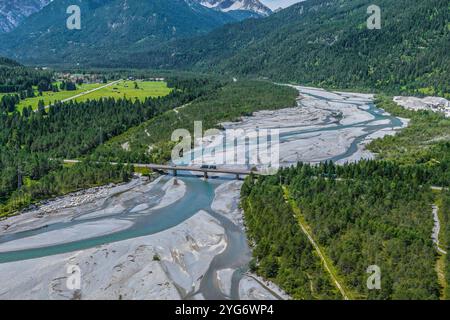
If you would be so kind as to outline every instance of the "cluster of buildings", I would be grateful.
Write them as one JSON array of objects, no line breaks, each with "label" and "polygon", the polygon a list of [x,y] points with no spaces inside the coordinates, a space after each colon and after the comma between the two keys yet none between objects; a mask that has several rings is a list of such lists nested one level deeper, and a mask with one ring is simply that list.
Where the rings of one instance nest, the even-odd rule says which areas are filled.
[{"label": "cluster of buildings", "polygon": [[[165,80],[165,78],[147,78],[149,79],[145,79],[145,81],[160,82],[164,82]],[[135,78],[136,77],[130,76],[128,78],[129,81],[134,81],[138,80],[143,81],[143,80]]]},{"label": "cluster of buildings", "polygon": [[80,74],[74,73],[57,73],[56,77],[58,81],[63,81],[67,82],[69,81],[75,83],[79,82],[80,80],[84,83],[88,84],[95,83],[102,83],[105,81],[105,77],[103,75],[99,74],[84,74],[78,73]]}]

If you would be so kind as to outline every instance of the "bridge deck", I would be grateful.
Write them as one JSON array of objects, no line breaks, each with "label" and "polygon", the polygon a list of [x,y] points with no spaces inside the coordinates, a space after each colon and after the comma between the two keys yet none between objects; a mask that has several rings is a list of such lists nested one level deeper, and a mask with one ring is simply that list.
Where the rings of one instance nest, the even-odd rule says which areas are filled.
[{"label": "bridge deck", "polygon": [[[258,175],[257,171],[246,170],[232,169],[218,169],[202,168],[190,166],[173,166],[169,165],[147,164],[142,164],[134,163],[133,166],[137,168],[146,168],[154,170],[169,171],[177,172],[179,171],[183,171],[200,172],[206,174],[211,173],[228,174],[241,176],[239,175],[249,175],[252,173]],[[72,164],[82,162],[77,160],[64,160],[64,163]],[[117,165],[120,163],[113,162],[109,163],[113,165]]]},{"label": "bridge deck", "polygon": [[249,175],[253,172],[249,170],[226,169],[219,169],[201,168],[189,166],[173,166],[165,165],[145,164],[133,164],[133,166],[138,167],[147,168],[155,170],[172,171],[185,171],[214,173],[229,174]]}]

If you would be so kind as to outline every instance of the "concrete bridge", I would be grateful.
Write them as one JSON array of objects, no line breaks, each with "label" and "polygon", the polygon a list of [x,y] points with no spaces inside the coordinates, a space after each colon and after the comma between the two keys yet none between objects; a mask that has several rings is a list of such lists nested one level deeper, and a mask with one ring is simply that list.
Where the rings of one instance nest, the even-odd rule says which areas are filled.
[{"label": "concrete bridge", "polygon": [[[240,180],[242,177],[250,175],[252,173],[256,175],[260,174],[256,171],[246,170],[218,168],[207,168],[188,166],[163,165],[153,164],[141,164],[135,163],[133,164],[129,164],[137,168],[145,168],[158,171],[172,172],[174,176],[178,176],[178,172],[186,171],[184,172],[198,172],[202,173],[205,179],[208,179],[210,175],[215,173],[220,174],[227,174],[234,175],[237,180]],[[67,164],[73,164],[83,162],[79,160],[64,160],[63,162]],[[117,165],[120,163],[114,162],[110,162],[111,165]]]}]

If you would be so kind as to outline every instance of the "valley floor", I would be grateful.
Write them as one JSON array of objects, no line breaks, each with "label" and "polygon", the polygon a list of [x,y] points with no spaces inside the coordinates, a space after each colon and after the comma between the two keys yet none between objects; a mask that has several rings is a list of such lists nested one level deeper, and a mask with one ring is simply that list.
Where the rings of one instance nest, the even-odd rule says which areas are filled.
[{"label": "valley floor", "polygon": [[[126,185],[91,190],[52,201],[30,212],[0,222],[0,280],[2,284],[1,299],[183,299],[239,298],[244,299],[272,299],[289,298],[280,289],[247,272],[251,254],[244,231],[242,212],[239,208],[241,183],[218,179],[204,181],[188,175],[173,179],[161,177],[151,183],[136,179]],[[340,163],[374,157],[363,148],[371,139],[393,134],[408,124],[408,120],[395,118],[375,108],[370,95],[332,92],[314,88],[296,87],[301,96],[297,107],[275,111],[261,111],[236,123],[223,123],[224,128],[276,128],[280,130],[280,166],[289,166],[298,161],[314,163],[332,159]],[[81,291],[68,290],[65,284],[70,275],[66,271],[69,265],[80,266],[82,285]],[[214,145],[214,141],[210,141],[207,149]]]}]

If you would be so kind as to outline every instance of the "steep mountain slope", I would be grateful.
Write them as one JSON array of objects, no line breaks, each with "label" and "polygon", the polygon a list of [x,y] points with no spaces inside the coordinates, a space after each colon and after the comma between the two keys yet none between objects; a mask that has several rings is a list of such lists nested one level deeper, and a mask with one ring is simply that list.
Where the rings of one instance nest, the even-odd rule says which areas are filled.
[{"label": "steep mountain slope", "polygon": [[52,0],[0,0],[0,33],[9,32],[15,28],[27,17],[34,13],[38,12]]},{"label": "steep mountain slope", "polygon": [[[378,0],[382,13],[382,30],[369,30],[366,23],[368,6],[373,2],[369,0],[309,0],[257,21],[253,19],[225,26],[205,36],[192,40],[175,42],[146,53],[134,53],[131,58],[137,65],[164,68],[191,68],[214,71],[232,75],[258,75],[282,81],[293,81],[323,86],[356,87],[400,91],[415,91],[430,94],[449,94],[450,78],[450,28],[448,22],[449,9],[447,0]],[[118,59],[117,64],[123,63]]]},{"label": "steep mountain slope", "polygon": [[[99,58],[105,53],[118,50],[122,48],[132,48],[133,46],[152,47],[164,41],[198,35],[209,31],[226,23],[236,21],[234,17],[222,12],[209,9],[191,0],[154,0],[150,1],[130,0],[55,0],[39,12],[31,16],[20,26],[11,33],[5,34],[0,37],[0,51],[10,57],[22,60],[30,60],[48,62],[61,62],[69,56],[72,62],[76,62],[81,57],[88,57],[96,54]],[[66,26],[66,21],[69,16],[66,12],[69,5],[80,5],[81,13],[81,30],[69,30]]]},{"label": "steep mountain slope", "polygon": [[258,0],[194,0],[202,5],[211,8],[224,12],[241,11],[248,11],[256,13],[262,16],[267,16],[273,12]]}]

